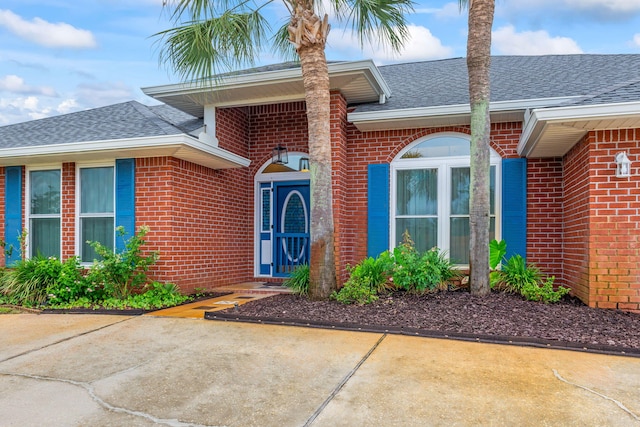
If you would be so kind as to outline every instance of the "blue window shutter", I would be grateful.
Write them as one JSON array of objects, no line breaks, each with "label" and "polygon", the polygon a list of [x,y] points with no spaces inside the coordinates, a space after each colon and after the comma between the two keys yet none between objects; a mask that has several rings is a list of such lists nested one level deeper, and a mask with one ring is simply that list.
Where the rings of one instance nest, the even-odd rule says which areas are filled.
[{"label": "blue window shutter", "polygon": [[389,205],[390,201],[389,192],[389,164],[369,164],[368,170],[368,256],[376,257],[381,253],[389,249]]},{"label": "blue window shutter", "polygon": [[116,250],[120,251],[124,249],[125,241],[135,234],[135,159],[118,159],[116,162],[116,197],[115,220],[116,227],[120,226],[124,227],[125,232],[124,239],[116,238]]},{"label": "blue window shutter", "polygon": [[5,253],[5,257],[6,265],[8,266],[21,259],[21,248],[19,239],[22,234],[22,166],[5,167],[5,234],[4,239],[6,243],[5,250],[10,251],[10,256]]},{"label": "blue window shutter", "polygon": [[526,158],[510,158],[502,160],[502,237],[505,241],[507,245],[507,250],[506,259],[517,253],[526,259],[527,215],[527,163]]}]

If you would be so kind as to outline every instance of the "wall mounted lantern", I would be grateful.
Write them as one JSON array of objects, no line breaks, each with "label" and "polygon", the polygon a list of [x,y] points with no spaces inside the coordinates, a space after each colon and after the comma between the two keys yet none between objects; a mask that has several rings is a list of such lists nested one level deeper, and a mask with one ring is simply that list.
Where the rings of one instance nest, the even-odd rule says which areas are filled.
[{"label": "wall mounted lantern", "polygon": [[288,162],[288,152],[286,148],[287,147],[281,147],[283,146],[279,145],[272,149],[272,164],[287,164]]},{"label": "wall mounted lantern", "polygon": [[310,167],[309,162],[309,158],[305,157],[301,157],[299,161],[299,171],[304,172],[309,172]]},{"label": "wall mounted lantern", "polygon": [[631,162],[627,156],[626,152],[620,152],[615,155],[616,169],[616,177],[620,178],[627,177],[631,177]]}]

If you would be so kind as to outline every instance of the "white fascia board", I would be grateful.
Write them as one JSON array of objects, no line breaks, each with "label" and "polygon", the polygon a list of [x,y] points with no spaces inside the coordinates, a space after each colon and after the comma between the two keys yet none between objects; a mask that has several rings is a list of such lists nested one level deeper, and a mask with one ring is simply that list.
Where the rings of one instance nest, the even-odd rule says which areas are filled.
[{"label": "white fascia board", "polygon": [[45,156],[84,154],[107,152],[116,154],[120,151],[134,150],[149,151],[149,155],[161,155],[162,150],[177,150],[181,148],[190,148],[201,152],[206,155],[213,156],[235,164],[239,167],[246,167],[250,165],[250,160],[225,150],[205,144],[193,137],[183,134],[163,136],[109,140],[78,142],[30,147],[20,147],[0,149],[0,158],[4,165],[13,158],[23,158]]},{"label": "white fascia board", "polygon": [[544,131],[549,124],[558,124],[569,121],[571,122],[597,119],[618,118],[626,116],[635,116],[640,115],[640,102],[635,101],[624,103],[585,105],[558,107],[535,109],[531,111],[528,120],[525,121],[522,134],[517,149],[518,155],[527,156],[533,151]]},{"label": "white fascia board", "polygon": [[[213,90],[225,90],[271,84],[275,82],[282,82],[298,80],[302,78],[301,68],[297,67],[281,70],[267,71],[221,77],[219,81],[210,78],[207,82],[200,83],[193,81],[192,82],[140,88],[147,95],[156,98],[161,98],[168,95],[185,95]],[[370,72],[375,79],[377,88],[388,97],[391,93],[390,89],[372,60],[357,61],[336,63],[328,63],[329,75],[337,75],[366,70]]]},{"label": "white fascia board", "polygon": [[[450,105],[390,110],[362,112],[354,112],[348,114],[348,121],[353,123],[379,121],[385,121],[425,117],[450,116],[470,115],[470,104],[457,104]],[[577,98],[579,97],[560,97],[556,98],[549,98],[518,100],[490,102],[490,112],[520,111],[524,111],[531,108],[539,108],[551,105],[557,105]]]}]

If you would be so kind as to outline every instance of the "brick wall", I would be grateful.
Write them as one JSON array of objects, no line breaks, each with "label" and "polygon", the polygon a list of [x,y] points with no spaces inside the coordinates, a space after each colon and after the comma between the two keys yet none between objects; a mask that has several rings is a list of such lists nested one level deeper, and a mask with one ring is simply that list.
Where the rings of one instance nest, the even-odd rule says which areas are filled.
[{"label": "brick wall", "polygon": [[527,166],[527,261],[536,264],[545,275],[552,275],[556,277],[555,284],[560,285],[566,284],[563,272],[563,181],[562,159],[557,158],[549,159],[528,159]]},{"label": "brick wall", "polygon": [[75,163],[63,163],[61,174],[61,236],[62,240],[61,257],[63,261],[75,255],[76,255],[76,230],[75,226],[76,214],[76,207],[75,203],[76,197],[76,174]]},{"label": "brick wall", "polygon": [[[589,305],[602,308],[615,308],[625,310],[640,311],[640,232],[640,181],[638,163],[640,159],[640,129],[590,132],[586,140],[589,153],[588,200],[589,218],[588,252]],[[632,163],[632,176],[627,178],[616,178],[614,158],[619,151],[626,151]]]}]

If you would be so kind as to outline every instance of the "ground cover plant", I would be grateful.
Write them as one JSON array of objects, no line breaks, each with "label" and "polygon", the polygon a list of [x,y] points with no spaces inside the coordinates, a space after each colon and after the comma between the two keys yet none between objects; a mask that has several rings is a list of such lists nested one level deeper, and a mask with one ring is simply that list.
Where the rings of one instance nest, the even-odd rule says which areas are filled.
[{"label": "ground cover plant", "polygon": [[[77,257],[71,257],[63,262],[55,257],[43,257],[38,255],[28,259],[20,259],[14,266],[3,271],[0,277],[0,304],[31,307],[61,308],[125,309],[132,308],[148,310],[178,305],[193,298],[181,294],[176,284],[155,282],[148,279],[147,271],[158,260],[158,252],[143,251],[144,238],[149,231],[148,227],[143,227],[125,242],[123,250],[117,251],[96,242],[89,242],[101,259],[96,260],[86,269]],[[118,238],[124,238],[125,230],[120,226],[116,231]]]}]

